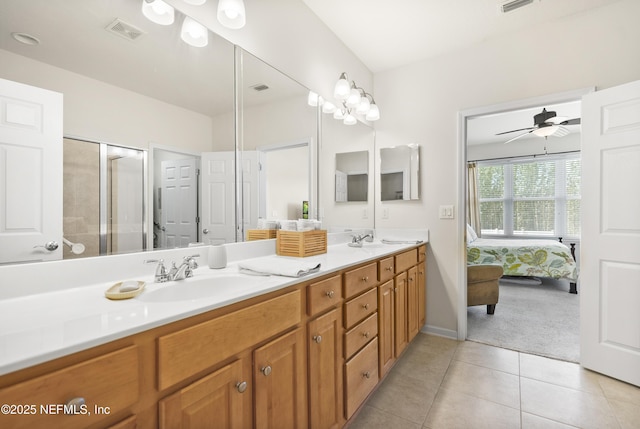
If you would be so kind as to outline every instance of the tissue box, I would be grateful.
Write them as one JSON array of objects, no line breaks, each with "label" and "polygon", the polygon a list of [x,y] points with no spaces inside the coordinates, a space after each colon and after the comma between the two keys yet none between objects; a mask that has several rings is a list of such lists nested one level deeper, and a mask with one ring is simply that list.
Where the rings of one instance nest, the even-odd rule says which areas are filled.
[{"label": "tissue box", "polygon": [[327,253],[327,230],[314,230],[298,232],[299,231],[290,231],[278,230],[276,236],[276,254],[283,256],[303,257]]}]

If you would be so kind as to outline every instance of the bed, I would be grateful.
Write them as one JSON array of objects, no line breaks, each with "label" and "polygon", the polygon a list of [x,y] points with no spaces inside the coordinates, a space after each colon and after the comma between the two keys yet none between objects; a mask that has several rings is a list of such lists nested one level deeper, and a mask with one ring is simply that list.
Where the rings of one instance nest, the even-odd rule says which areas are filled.
[{"label": "bed", "polygon": [[555,240],[523,239],[494,239],[476,238],[467,241],[467,265],[499,265],[503,267],[505,276],[515,276],[542,277],[558,279],[567,279],[570,283],[570,293],[577,293],[577,286],[578,270],[575,261],[575,251],[572,244],[571,250],[564,244]]}]

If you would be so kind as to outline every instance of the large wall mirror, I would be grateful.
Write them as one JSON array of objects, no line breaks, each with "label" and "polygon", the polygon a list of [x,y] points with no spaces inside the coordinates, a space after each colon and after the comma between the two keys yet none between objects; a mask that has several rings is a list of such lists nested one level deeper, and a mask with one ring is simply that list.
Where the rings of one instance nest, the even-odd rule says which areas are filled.
[{"label": "large wall mirror", "polygon": [[381,201],[402,200],[417,200],[420,198],[419,191],[419,179],[420,165],[419,146],[415,144],[403,145],[390,148],[382,148],[380,151],[380,157],[381,161],[380,168],[380,191]]},{"label": "large wall mirror", "polygon": [[368,151],[355,151],[357,152],[336,153],[335,180],[335,202],[341,202],[368,201],[368,187],[369,183],[368,166]]}]

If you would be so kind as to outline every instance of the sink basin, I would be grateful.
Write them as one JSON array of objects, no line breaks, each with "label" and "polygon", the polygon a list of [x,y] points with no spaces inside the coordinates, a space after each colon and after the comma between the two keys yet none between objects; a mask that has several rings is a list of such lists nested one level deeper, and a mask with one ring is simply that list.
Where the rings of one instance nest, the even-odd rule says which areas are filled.
[{"label": "sink basin", "polygon": [[226,298],[251,289],[271,281],[269,277],[237,275],[224,275],[226,276],[204,277],[199,278],[195,277],[179,281],[168,282],[164,284],[156,285],[157,288],[152,290],[146,290],[136,298],[142,301],[149,302],[167,302],[184,301],[215,298]]}]

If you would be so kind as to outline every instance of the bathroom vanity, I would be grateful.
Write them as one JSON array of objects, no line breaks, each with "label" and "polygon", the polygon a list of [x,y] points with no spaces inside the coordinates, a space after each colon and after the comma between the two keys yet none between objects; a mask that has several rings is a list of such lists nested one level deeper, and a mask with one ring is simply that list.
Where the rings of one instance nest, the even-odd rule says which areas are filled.
[{"label": "bathroom vanity", "polygon": [[272,276],[264,280],[264,290],[250,289],[241,297],[214,304],[206,299],[186,303],[165,301],[145,302],[141,298],[163,287],[178,287],[182,285],[151,285],[139,296],[127,302],[110,301],[100,305],[122,306],[122,315],[129,311],[165,314],[151,325],[139,324],[133,329],[125,325],[101,339],[87,338],[81,350],[12,371],[0,376],[0,402],[11,406],[0,418],[3,427],[28,428],[50,426],[70,428],[151,428],[198,427],[214,418],[217,427],[244,428],[280,427],[297,428],[332,428],[344,426],[375,388],[425,323],[426,283],[426,244],[385,245],[377,243],[357,250],[342,244],[329,247],[328,254],[318,256],[324,267],[319,273],[296,279]]}]

